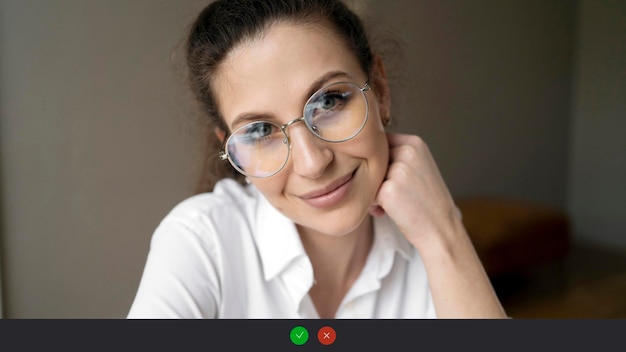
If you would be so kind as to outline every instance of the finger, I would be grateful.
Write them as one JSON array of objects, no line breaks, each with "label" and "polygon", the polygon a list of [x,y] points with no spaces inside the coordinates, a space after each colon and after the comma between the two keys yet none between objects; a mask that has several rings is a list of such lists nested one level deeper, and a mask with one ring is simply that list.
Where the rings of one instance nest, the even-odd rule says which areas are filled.
[{"label": "finger", "polygon": [[387,143],[389,146],[389,148],[394,148],[399,146],[408,144],[411,145],[416,146],[420,144],[424,143],[420,137],[412,134],[395,133],[387,132]]},{"label": "finger", "polygon": [[402,144],[403,136],[403,134],[387,132],[387,139],[389,147],[392,148],[396,147]]},{"label": "finger", "polygon": [[380,206],[378,205],[374,205],[370,207],[369,212],[371,216],[378,217],[383,216],[385,213],[384,209]]}]

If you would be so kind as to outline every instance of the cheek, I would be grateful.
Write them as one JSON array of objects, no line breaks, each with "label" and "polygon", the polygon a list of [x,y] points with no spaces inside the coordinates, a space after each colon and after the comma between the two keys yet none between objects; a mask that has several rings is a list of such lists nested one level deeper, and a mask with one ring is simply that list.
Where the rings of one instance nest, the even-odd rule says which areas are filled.
[{"label": "cheek", "polygon": [[389,163],[389,148],[386,134],[382,125],[379,120],[368,121],[364,129],[352,141],[348,142],[342,150],[344,155],[361,160],[366,168],[366,186],[369,192],[376,192],[385,178]]},{"label": "cheek", "polygon": [[284,190],[286,182],[286,173],[284,168],[282,171],[275,175],[269,178],[263,179],[253,179],[252,182],[254,185],[275,208],[282,212],[285,208],[284,203]]},{"label": "cheek", "polygon": [[357,137],[360,147],[362,155],[367,158],[372,168],[387,170],[389,158],[389,149],[386,132],[385,132],[384,127],[377,116],[371,116],[371,118],[361,133]]},{"label": "cheek", "polygon": [[373,189],[378,190],[386,175],[389,163],[389,148],[386,134],[382,125],[379,119],[375,119],[374,121],[370,121],[363,132],[362,153],[363,157],[367,159],[369,178]]},{"label": "cheek", "polygon": [[376,182],[377,189],[383,181],[386,175],[389,164],[389,150],[386,138],[386,135],[383,134],[381,138],[378,139],[376,143],[372,143],[374,149],[371,151],[372,155],[369,159],[369,163],[371,171],[371,176],[374,182]]}]

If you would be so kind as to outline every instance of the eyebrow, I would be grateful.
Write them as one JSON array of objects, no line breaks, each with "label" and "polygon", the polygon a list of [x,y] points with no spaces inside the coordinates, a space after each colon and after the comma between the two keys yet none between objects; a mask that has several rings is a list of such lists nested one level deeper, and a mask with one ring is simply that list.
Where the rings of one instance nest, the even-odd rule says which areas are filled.
[{"label": "eyebrow", "polygon": [[[342,77],[348,79],[352,79],[352,76],[346,72],[337,70],[328,72],[316,80],[310,85],[305,97],[303,101],[303,104],[316,92],[324,86],[328,81]],[[250,122],[262,120],[267,120],[272,119],[270,115],[263,113],[260,114],[256,113],[251,113],[245,112],[236,116],[231,125],[231,130],[234,130],[233,126],[236,126],[245,121]]]}]

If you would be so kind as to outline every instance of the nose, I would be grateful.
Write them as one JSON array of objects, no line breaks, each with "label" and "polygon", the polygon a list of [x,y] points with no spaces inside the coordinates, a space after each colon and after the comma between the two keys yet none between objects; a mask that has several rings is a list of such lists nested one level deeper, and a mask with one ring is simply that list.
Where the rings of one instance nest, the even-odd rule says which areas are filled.
[{"label": "nose", "polygon": [[291,159],[293,170],[298,175],[308,178],[314,179],[322,176],[324,172],[334,157],[332,150],[328,147],[327,143],[316,137],[309,131],[304,123],[289,127],[289,137],[291,148]]}]

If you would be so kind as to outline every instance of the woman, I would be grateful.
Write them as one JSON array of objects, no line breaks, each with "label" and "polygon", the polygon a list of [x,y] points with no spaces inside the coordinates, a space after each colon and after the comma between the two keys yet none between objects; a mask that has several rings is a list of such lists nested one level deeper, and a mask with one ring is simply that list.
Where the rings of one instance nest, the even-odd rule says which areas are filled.
[{"label": "woman", "polygon": [[226,171],[212,189],[186,200],[173,209],[155,231],[140,286],[128,316],[132,318],[462,318],[497,318],[506,317],[469,239],[456,208],[425,143],[415,136],[384,132],[390,118],[390,94],[382,59],[371,51],[359,18],[341,2],[328,0],[259,1],[229,0],[213,2],[197,18],[188,37],[187,58],[192,88],[214,126],[210,138],[218,142],[220,161],[241,176]]}]

